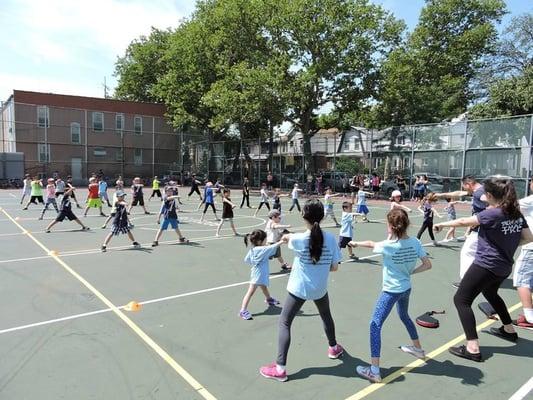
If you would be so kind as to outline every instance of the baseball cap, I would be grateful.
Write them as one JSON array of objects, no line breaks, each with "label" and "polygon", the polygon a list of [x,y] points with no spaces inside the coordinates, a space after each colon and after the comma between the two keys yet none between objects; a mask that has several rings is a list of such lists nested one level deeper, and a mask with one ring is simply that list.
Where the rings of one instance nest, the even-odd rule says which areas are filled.
[{"label": "baseball cap", "polygon": [[126,196],[126,193],[122,190],[118,190],[117,192],[116,190],[116,195],[117,197],[121,197]]},{"label": "baseball cap", "polygon": [[400,197],[402,196],[400,191],[398,190],[394,190],[391,195],[391,197]]}]

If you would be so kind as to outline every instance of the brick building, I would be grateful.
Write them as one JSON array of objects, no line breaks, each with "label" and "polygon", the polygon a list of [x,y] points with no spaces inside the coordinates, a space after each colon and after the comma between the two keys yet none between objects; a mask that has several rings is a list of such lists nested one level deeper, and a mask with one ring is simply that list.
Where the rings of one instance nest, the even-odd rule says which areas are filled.
[{"label": "brick building", "polygon": [[165,105],[158,104],[15,90],[6,102],[2,103],[0,123],[0,152],[19,152],[24,154],[24,166],[27,173],[49,176],[56,172],[63,176],[70,174],[77,183],[83,182],[92,172],[103,171],[106,176],[113,178],[119,175],[129,178],[135,176],[150,177],[154,175],[164,175],[167,171],[177,169],[177,161],[179,156],[178,136],[165,117]]}]

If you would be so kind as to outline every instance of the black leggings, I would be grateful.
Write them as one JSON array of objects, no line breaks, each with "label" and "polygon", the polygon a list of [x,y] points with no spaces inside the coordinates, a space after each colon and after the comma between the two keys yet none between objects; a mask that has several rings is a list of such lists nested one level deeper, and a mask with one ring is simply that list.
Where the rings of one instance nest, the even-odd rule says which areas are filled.
[{"label": "black leggings", "polygon": [[[277,364],[285,367],[291,339],[290,329],[294,318],[305,302],[306,300],[300,298],[288,292],[288,296],[284,304],[280,317],[279,326],[278,351]],[[317,300],[313,300],[316,306],[322,319],[325,332],[328,339],[329,346],[334,346],[337,344],[335,336],[335,328],[333,319],[330,311],[328,294],[326,293],[323,297]]]},{"label": "black leggings", "polygon": [[244,203],[246,199],[247,207],[250,207],[249,197],[249,193],[245,194],[246,193],[243,193],[243,197],[241,203],[240,208],[242,208],[244,204]]},{"label": "black leggings", "polygon": [[201,200],[202,198],[202,197],[198,187],[191,187],[190,191],[188,195],[189,198],[193,193],[195,193],[196,192],[199,196]]},{"label": "black leggings", "polygon": [[300,213],[301,209],[300,205],[298,201],[298,199],[292,199],[292,204],[289,210],[290,211],[292,211],[295,205]]},{"label": "black leggings", "polygon": [[213,211],[215,214],[216,216],[216,211],[215,207],[213,203],[205,203],[205,207],[203,213],[204,214],[206,213],[209,206],[211,206]]},{"label": "black leggings", "polygon": [[262,202],[264,201],[260,202],[259,207],[258,205],[258,210],[261,209],[264,204],[270,212],[271,209],[270,204],[267,202]]},{"label": "black leggings", "polygon": [[422,227],[421,225],[419,232],[418,230],[417,238],[420,239],[425,230],[428,229],[428,232],[431,239],[432,240],[434,241],[435,239],[433,231],[433,221],[432,219],[428,220],[425,219],[423,222]]},{"label": "black leggings", "polygon": [[487,269],[475,264],[472,264],[462,279],[459,287],[454,297],[454,303],[458,312],[467,340],[473,340],[478,338],[476,330],[476,323],[473,311],[471,305],[475,299],[481,292],[497,313],[500,319],[503,324],[511,324],[512,321],[504,301],[497,293],[500,286],[506,277],[497,276]]}]

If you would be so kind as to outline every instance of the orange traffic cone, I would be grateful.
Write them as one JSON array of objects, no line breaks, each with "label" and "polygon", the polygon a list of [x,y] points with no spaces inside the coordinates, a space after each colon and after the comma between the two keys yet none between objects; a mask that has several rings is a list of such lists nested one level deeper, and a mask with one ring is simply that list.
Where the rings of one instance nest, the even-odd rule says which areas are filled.
[{"label": "orange traffic cone", "polygon": [[140,310],[142,306],[142,305],[135,301],[131,301],[123,308],[127,311],[130,311],[135,312]]}]

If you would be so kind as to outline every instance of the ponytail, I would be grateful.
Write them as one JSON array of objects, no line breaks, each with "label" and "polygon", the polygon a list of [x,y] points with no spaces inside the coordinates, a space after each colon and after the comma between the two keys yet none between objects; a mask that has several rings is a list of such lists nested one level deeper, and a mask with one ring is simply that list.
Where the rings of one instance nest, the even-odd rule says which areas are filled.
[{"label": "ponytail", "polygon": [[514,219],[518,219],[522,216],[517,198],[516,191],[513,182],[510,180],[503,190],[503,200],[501,204],[501,207],[505,214]]},{"label": "ponytail", "polygon": [[322,253],[324,241],[324,236],[319,224],[324,217],[324,209],[322,204],[318,199],[313,199],[306,202],[303,208],[303,217],[311,226],[311,230],[309,248],[310,255],[313,262],[315,264],[320,260]]},{"label": "ponytail", "polygon": [[244,240],[245,246],[248,247],[249,243],[254,246],[257,246],[262,245],[267,236],[266,232],[262,230],[258,229],[256,229],[250,233],[246,235],[245,234]]},{"label": "ponytail", "polygon": [[314,264],[315,264],[319,261],[322,254],[323,242],[324,242],[323,233],[318,222],[314,222],[311,231],[309,248],[310,254]]},{"label": "ponytail", "polygon": [[489,193],[500,203],[500,207],[506,216],[512,219],[518,219],[522,217],[514,184],[511,178],[502,176],[495,176],[489,178],[484,181],[483,185],[486,192]]}]

